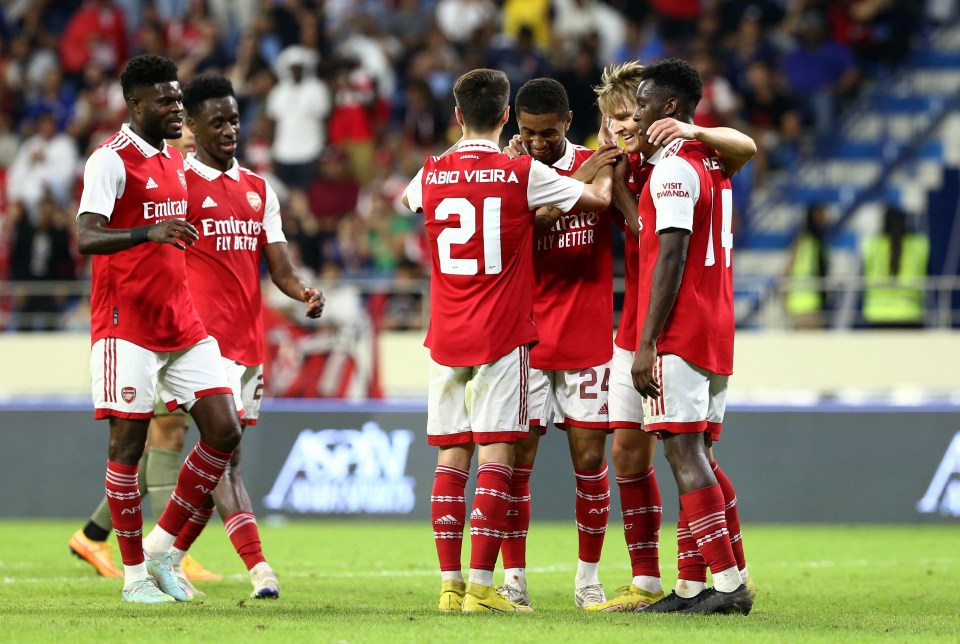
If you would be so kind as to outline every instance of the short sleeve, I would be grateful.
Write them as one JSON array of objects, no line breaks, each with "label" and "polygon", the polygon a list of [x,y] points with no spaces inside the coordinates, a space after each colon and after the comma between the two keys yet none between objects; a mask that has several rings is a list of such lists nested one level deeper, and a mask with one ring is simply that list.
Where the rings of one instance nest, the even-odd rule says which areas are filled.
[{"label": "short sleeve", "polygon": [[83,190],[79,205],[77,217],[85,213],[100,214],[110,219],[114,210],[116,202],[122,195],[125,187],[125,168],[122,160],[114,150],[103,147],[98,149],[90,156],[85,165]]},{"label": "short sleeve", "polygon": [[585,183],[559,174],[537,160],[532,160],[530,168],[527,193],[529,210],[533,211],[543,206],[555,206],[563,212],[568,212],[575,207],[583,193]]},{"label": "short sleeve", "polygon": [[265,183],[265,192],[266,199],[263,222],[266,239],[266,243],[283,242],[287,241],[282,229],[282,221],[279,202],[277,195],[269,183]]},{"label": "short sleeve", "polygon": [[672,227],[693,232],[693,223],[694,207],[699,198],[700,186],[699,175],[688,161],[675,155],[662,160],[654,166],[649,179],[650,192],[656,211],[656,233]]},{"label": "short sleeve", "polygon": [[423,169],[421,168],[413,179],[409,183],[404,192],[404,196],[406,196],[408,207],[415,212],[422,212],[423,208],[422,181]]}]

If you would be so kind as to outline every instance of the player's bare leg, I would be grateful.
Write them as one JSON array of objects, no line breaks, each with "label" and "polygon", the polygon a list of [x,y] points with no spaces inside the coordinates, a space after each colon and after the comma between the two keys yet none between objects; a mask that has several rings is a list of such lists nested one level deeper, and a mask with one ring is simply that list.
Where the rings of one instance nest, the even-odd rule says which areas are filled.
[{"label": "player's bare leg", "polygon": [[469,577],[463,602],[463,612],[532,612],[532,608],[517,604],[505,598],[493,585],[493,575],[503,536],[507,527],[506,517],[511,503],[510,489],[515,452],[513,443],[496,442],[477,446],[478,462],[477,485],[470,517],[471,557]]},{"label": "player's bare leg", "polygon": [[578,565],[575,581],[575,604],[580,608],[606,603],[606,597],[598,577],[598,567],[610,511],[610,488],[605,454],[606,432],[577,426],[567,422],[566,427],[567,440],[576,479],[576,494],[575,513],[578,532]]},{"label": "player's bare leg", "polygon": [[156,571],[161,589],[179,599],[178,593],[184,600],[188,598],[176,576],[172,558],[173,542],[187,523],[206,503],[228,465],[232,453],[239,442],[241,431],[232,394],[214,394],[197,399],[190,412],[197,424],[201,437],[181,468],[174,491],[156,526],[144,541],[145,550]]},{"label": "player's bare leg", "polygon": [[619,427],[615,430],[611,453],[619,487],[625,538],[630,559],[633,578],[630,584],[618,588],[618,595],[601,605],[592,607],[588,610],[609,612],[632,611],[645,607],[665,597],[661,582],[658,555],[659,537],[662,515],[662,501],[653,466],[657,437],[640,429]]},{"label": "player's bare leg", "polygon": [[441,572],[441,591],[439,605],[440,611],[461,611],[466,587],[463,577],[461,559],[463,534],[466,523],[466,505],[464,493],[474,448],[474,443],[463,445],[439,447],[438,462],[431,497],[431,510],[435,541]]},{"label": "player's bare leg", "polygon": [[515,460],[510,492],[513,500],[508,515],[507,530],[501,545],[501,550],[504,572],[504,584],[499,589],[502,594],[513,602],[526,606],[530,606],[530,600],[526,576],[526,541],[530,523],[531,507],[531,497],[530,478],[535,461],[541,434],[541,427],[532,427],[527,437],[515,443]]},{"label": "player's bare leg", "polygon": [[703,436],[696,433],[676,434],[664,433],[664,452],[673,472],[680,493],[681,525],[685,522],[701,554],[713,574],[714,588],[701,591],[691,597],[685,597],[685,588],[679,579],[677,589],[670,596],[646,608],[643,612],[739,613],[747,614],[752,607],[752,600],[740,576],[732,550],[725,518],[723,495],[709,462]]}]

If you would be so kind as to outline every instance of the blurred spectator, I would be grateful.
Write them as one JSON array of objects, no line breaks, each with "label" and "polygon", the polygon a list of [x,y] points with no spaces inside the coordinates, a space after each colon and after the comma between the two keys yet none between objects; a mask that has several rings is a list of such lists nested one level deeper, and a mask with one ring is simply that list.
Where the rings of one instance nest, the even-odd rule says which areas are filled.
[{"label": "blurred spectator", "polygon": [[533,45],[541,51],[550,51],[552,43],[551,22],[551,0],[505,0],[502,4],[501,15],[502,33],[506,38],[519,40],[521,32],[525,29],[530,31],[533,41]]},{"label": "blurred spectator", "polygon": [[360,212],[367,228],[367,248],[372,261],[372,269],[376,275],[385,276],[391,275],[399,264],[404,260],[407,236],[412,234],[415,228],[412,216],[408,216],[397,211],[391,199],[386,194],[375,190],[370,200],[368,210]]},{"label": "blurred spectator", "polygon": [[447,117],[443,114],[426,81],[417,78],[409,80],[405,88],[404,99],[399,113],[397,129],[402,144],[428,149],[442,145],[446,138]]},{"label": "blurred spectator", "polygon": [[596,44],[595,53],[597,57],[596,64],[603,64],[612,59],[615,53],[624,42],[625,30],[623,18],[608,6],[596,0],[554,0],[555,17],[553,22],[554,38],[554,47],[566,58],[573,56],[578,51],[579,45],[584,39],[595,40]]},{"label": "blurred spectator", "polygon": [[684,49],[697,30],[697,23],[701,15],[702,5],[701,0],[650,0],[650,4],[659,17],[659,34],[670,50]]},{"label": "blurred spectator", "polygon": [[230,79],[235,91],[241,117],[241,132],[247,130],[253,122],[259,118],[268,95],[274,84],[274,80],[268,63],[259,50],[256,32],[248,28],[240,37],[236,50],[236,59],[227,69],[227,75]]},{"label": "blurred spectator", "polygon": [[783,69],[790,90],[799,100],[802,114],[807,122],[813,122],[817,136],[825,136],[830,130],[840,99],[849,95],[858,83],[859,75],[853,55],[849,48],[829,39],[821,14],[810,11],[801,16],[796,27],[797,45],[783,60]]},{"label": "blurred spectator", "polygon": [[27,101],[24,107],[23,117],[29,121],[34,121],[42,114],[50,114],[54,118],[57,130],[64,131],[74,116],[75,93],[70,87],[64,84],[60,70],[56,68],[51,68],[46,71],[40,84],[35,90],[27,92]]},{"label": "blurred spectator", "polygon": [[703,81],[702,97],[696,108],[694,121],[698,125],[711,128],[730,125],[736,113],[738,106],[738,100],[726,78],[717,73],[717,65],[710,50],[702,49],[693,58],[692,63],[698,70]]},{"label": "blurred spectator", "polygon": [[127,39],[123,11],[110,0],[86,0],[77,12],[73,14],[60,40],[60,54],[63,71],[69,75],[79,74],[86,64],[92,60],[112,72],[118,70],[127,60]]},{"label": "blurred spectator", "polygon": [[863,249],[863,258],[865,287],[863,297],[863,317],[871,327],[888,329],[923,327],[926,296],[925,288],[930,252],[929,241],[927,236],[909,229],[906,212],[894,206],[888,206],[884,213],[883,228],[880,234],[865,239]]},{"label": "blurred spectator", "polygon": [[406,68],[405,63],[409,53],[422,46],[424,39],[432,24],[432,12],[422,6],[421,0],[398,0],[396,10],[389,12],[381,12],[378,18],[384,31],[401,44],[401,50],[396,56],[399,60],[401,68]]},{"label": "blurred spectator", "polygon": [[828,310],[828,294],[824,282],[829,273],[829,250],[827,236],[827,213],[825,204],[816,203],[810,205],[807,210],[803,227],[798,232],[790,249],[790,257],[787,264],[787,277],[791,279],[789,290],[786,294],[785,307],[791,321],[792,327],[796,329],[814,329],[823,328],[826,324],[826,314]]},{"label": "blurred spectator", "polygon": [[595,136],[599,128],[599,112],[596,106],[593,88],[600,78],[601,70],[596,63],[596,57],[593,50],[587,46],[581,45],[568,69],[557,71],[554,76],[565,88],[568,94],[571,112],[573,110],[574,117],[567,134],[567,138],[574,143],[583,144],[589,138]]},{"label": "blurred spectator", "polygon": [[108,76],[102,67],[90,61],[84,68],[81,84],[75,105],[73,120],[69,127],[70,134],[76,138],[81,147],[85,148],[95,132],[112,132],[117,130],[126,117],[127,113],[126,105],[120,84],[113,76]]},{"label": "blurred spectator", "polygon": [[497,8],[491,0],[439,0],[435,9],[436,24],[445,37],[451,42],[458,44],[464,44],[476,30],[489,23],[495,23],[497,18]]},{"label": "blurred spectator", "polygon": [[277,61],[276,70],[279,81],[267,97],[266,113],[274,122],[273,147],[274,169],[279,179],[290,187],[305,188],[310,181],[316,162],[326,145],[326,121],[331,111],[331,99],[326,84],[316,77],[317,53],[300,46],[292,46],[285,49]]},{"label": "blurred spectator", "polygon": [[533,30],[524,24],[519,30],[516,37],[507,39],[488,53],[488,66],[492,68],[502,70],[507,76],[510,82],[511,92],[510,102],[512,103],[520,86],[532,78],[548,75],[550,68],[545,55],[536,45]]},{"label": "blurred spectator", "polygon": [[748,88],[747,70],[754,62],[761,62],[773,67],[777,64],[778,52],[767,37],[766,30],[760,19],[760,10],[747,10],[734,33],[731,43],[725,48],[726,54],[726,76],[730,82],[734,91],[745,92]]},{"label": "blurred spectator", "polygon": [[383,315],[382,325],[384,329],[393,330],[416,330],[424,328],[424,293],[423,280],[425,276],[419,265],[409,260],[401,260],[393,274],[393,282],[390,295],[387,300]]},{"label": "blurred spectator", "polygon": [[318,174],[310,181],[307,192],[310,210],[319,222],[321,231],[329,233],[337,229],[339,220],[356,210],[360,187],[349,171],[348,158],[342,150],[330,146],[321,157]]},{"label": "blurred spectator", "polygon": [[35,221],[38,215],[38,205],[49,194],[60,204],[66,204],[72,196],[77,171],[78,153],[74,139],[68,135],[57,131],[55,116],[49,112],[39,113],[36,123],[36,133],[24,142],[8,172],[7,181],[8,201],[22,203],[30,220]]},{"label": "blurred spectator", "polygon": [[[22,205],[12,202],[8,224],[12,239],[10,254],[10,278],[15,281],[34,282],[45,280],[76,280],[75,258],[72,252],[71,234],[74,226],[72,214],[45,195],[36,205],[37,212],[33,222]],[[61,292],[52,291],[44,293],[24,293],[16,298],[19,317],[17,327],[23,330],[51,330],[59,327],[59,314],[63,312],[68,301],[67,296]]]},{"label": "blurred spectator", "polygon": [[667,51],[657,32],[655,25],[651,22],[643,23],[635,21],[627,21],[623,44],[614,53],[613,62],[620,63],[635,61],[645,64],[655,61],[666,56]]},{"label": "blurred spectator", "polygon": [[748,126],[748,132],[758,143],[758,153],[753,162],[756,166],[756,177],[758,185],[766,181],[766,169],[772,168],[790,167],[797,156],[802,132],[800,119],[795,100],[785,92],[767,64],[758,60],[750,65],[746,74],[748,85],[743,94],[743,116]]},{"label": "blurred spectator", "polygon": [[346,152],[352,176],[360,183],[366,183],[372,175],[372,164],[377,124],[385,125],[388,119],[378,99],[373,79],[354,56],[343,58],[338,62],[333,81],[333,109],[329,120],[330,144]]},{"label": "blurred spectator", "polygon": [[913,33],[923,11],[923,3],[910,0],[840,0],[830,3],[827,15],[835,40],[848,46],[854,51],[861,65],[892,65],[902,60],[911,49]]}]

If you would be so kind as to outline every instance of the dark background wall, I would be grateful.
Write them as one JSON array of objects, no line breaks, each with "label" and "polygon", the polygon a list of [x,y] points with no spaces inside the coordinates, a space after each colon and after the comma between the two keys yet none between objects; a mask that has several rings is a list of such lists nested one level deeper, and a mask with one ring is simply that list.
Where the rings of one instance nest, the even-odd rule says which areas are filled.
[{"label": "dark background wall", "polygon": [[[960,407],[852,407],[827,403],[814,410],[795,408],[735,408],[728,410],[723,438],[716,446],[717,457],[737,488],[743,520],[757,522],[930,522],[960,518]],[[347,403],[302,401],[268,401],[259,425],[246,430],[243,474],[258,514],[429,517],[429,497],[437,453],[425,443],[425,406],[421,403]],[[30,404],[0,404],[0,517],[84,517],[102,497],[108,423],[95,421],[86,402],[48,401]],[[574,484],[565,438],[553,427],[544,438],[532,481],[535,519],[573,520]],[[667,462],[658,454],[656,468],[664,498],[664,524],[675,522],[676,490]],[[612,521],[619,520],[619,500],[613,483]],[[191,428],[187,442],[195,443],[197,432]],[[926,497],[925,512],[917,510],[921,499]]]}]

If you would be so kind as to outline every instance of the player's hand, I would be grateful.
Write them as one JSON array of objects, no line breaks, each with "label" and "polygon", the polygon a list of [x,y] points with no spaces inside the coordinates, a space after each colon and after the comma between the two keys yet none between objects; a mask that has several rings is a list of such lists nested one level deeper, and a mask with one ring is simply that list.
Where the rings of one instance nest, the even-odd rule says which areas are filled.
[{"label": "player's hand", "polygon": [[320,318],[323,312],[325,304],[325,298],[322,292],[317,289],[310,287],[306,287],[301,290],[301,299],[307,306],[305,316],[314,319]]},{"label": "player's hand", "polygon": [[598,134],[598,145],[602,146],[610,144],[616,145],[617,141],[617,137],[613,132],[610,126],[612,119],[608,117],[601,117],[601,125]]},{"label": "player's hand", "polygon": [[657,398],[660,394],[660,384],[654,377],[653,369],[656,357],[656,346],[645,346],[642,342],[638,348],[631,370],[634,386],[637,391],[645,398]]},{"label": "player's hand", "polygon": [[613,177],[615,182],[626,183],[631,171],[631,167],[626,154],[622,154],[617,160],[613,170]]},{"label": "player's hand", "polygon": [[622,150],[614,144],[608,144],[599,147],[577,170],[572,177],[578,180],[589,183],[594,179],[596,175],[602,168],[616,164],[618,159],[622,156]]},{"label": "player's hand", "polygon": [[527,153],[523,145],[520,135],[514,135],[511,139],[508,145],[503,148],[503,153],[512,158],[517,158],[526,155]]},{"label": "player's hand", "polygon": [[170,244],[181,250],[185,250],[185,245],[194,246],[199,237],[198,233],[195,227],[183,219],[165,219],[149,227],[147,233],[147,239],[153,243],[164,244]]},{"label": "player's hand", "polygon": [[647,130],[648,142],[657,146],[665,146],[677,139],[681,138],[687,140],[695,140],[699,130],[698,126],[690,123],[682,122],[672,118],[663,118],[653,123]]},{"label": "player's hand", "polygon": [[534,229],[535,237],[546,235],[554,225],[560,216],[563,214],[561,210],[552,206],[543,206],[535,212]]}]

